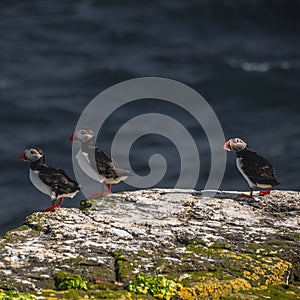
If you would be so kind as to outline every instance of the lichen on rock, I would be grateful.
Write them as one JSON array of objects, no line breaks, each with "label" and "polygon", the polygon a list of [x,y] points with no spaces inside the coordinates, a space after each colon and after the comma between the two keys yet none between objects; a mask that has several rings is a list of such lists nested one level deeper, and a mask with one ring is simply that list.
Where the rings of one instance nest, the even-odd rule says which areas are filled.
[{"label": "lichen on rock", "polygon": [[[206,297],[236,299],[280,294],[281,299],[294,299],[300,295],[299,285],[300,279],[300,215],[300,193],[291,191],[275,191],[257,201],[250,201],[240,198],[237,192],[218,191],[212,198],[206,193],[188,190],[154,189],[113,194],[94,200],[84,200],[79,208],[62,208],[50,213],[34,213],[26,218],[22,227],[9,231],[0,238],[0,289],[32,293],[33,296],[71,299],[94,297],[100,299],[153,299],[154,295],[161,295],[152,293],[136,294],[137,290],[128,288],[139,274],[148,278],[165,278],[165,284],[175,282],[177,299],[205,299]],[[64,292],[58,283],[58,274],[75,274],[64,287]]]}]

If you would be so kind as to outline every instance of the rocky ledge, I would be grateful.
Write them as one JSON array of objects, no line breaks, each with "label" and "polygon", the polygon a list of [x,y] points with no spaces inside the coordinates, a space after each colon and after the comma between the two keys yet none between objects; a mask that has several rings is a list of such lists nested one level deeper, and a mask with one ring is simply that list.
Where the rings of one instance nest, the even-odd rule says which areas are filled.
[{"label": "rocky ledge", "polygon": [[252,200],[241,198],[237,192],[219,191],[210,197],[209,193],[190,190],[154,189],[114,194],[93,200],[83,200],[80,208],[62,208],[50,213],[34,213],[26,218],[23,226],[5,233],[0,240],[0,299],[80,299],[84,298],[105,299],[245,299],[300,299],[300,193],[293,191],[273,191],[270,195]]}]

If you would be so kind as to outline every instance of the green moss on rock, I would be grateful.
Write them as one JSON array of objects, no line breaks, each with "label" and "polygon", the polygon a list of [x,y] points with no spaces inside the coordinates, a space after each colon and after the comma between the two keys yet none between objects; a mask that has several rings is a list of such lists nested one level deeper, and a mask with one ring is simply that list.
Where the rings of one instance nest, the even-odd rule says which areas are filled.
[{"label": "green moss on rock", "polygon": [[87,200],[82,200],[80,203],[80,210],[84,210],[89,208],[93,206],[91,205],[93,205],[91,200],[85,199]]},{"label": "green moss on rock", "polygon": [[26,217],[24,221],[24,225],[26,225],[35,230],[39,232],[43,231],[47,229],[44,221],[46,216],[44,215],[47,213],[36,212],[38,213],[33,213],[33,214]]},{"label": "green moss on rock", "polygon": [[80,290],[87,290],[87,281],[84,281],[80,275],[72,274],[65,272],[61,272],[63,271],[59,272],[54,275],[55,285],[57,289],[61,291],[73,289]]},{"label": "green moss on rock", "polygon": [[16,290],[8,290],[6,291],[0,290],[0,299],[3,300],[35,300],[38,298],[34,295],[29,293],[14,291]]},{"label": "green moss on rock", "polygon": [[86,291],[80,290],[69,290],[65,291],[47,290],[42,290],[39,295],[48,299],[63,299],[80,300],[85,299],[118,300],[155,300],[155,298],[150,296],[142,295],[137,295],[133,293],[126,290],[109,290],[111,289],[104,290],[100,290],[94,289],[96,290],[90,290]]},{"label": "green moss on rock", "polygon": [[182,285],[171,280],[166,278],[166,277],[161,275],[155,276],[140,274],[138,274],[129,284],[128,290],[140,294],[144,294],[156,297],[156,298],[161,299],[169,300],[173,296],[175,296],[182,287]]},{"label": "green moss on rock", "polygon": [[20,241],[20,238],[21,240],[23,235],[24,240],[29,232],[30,232],[30,234],[34,235],[35,232],[32,232],[32,230],[29,226],[25,225],[19,227],[8,231],[4,233],[1,237],[2,237],[4,242],[7,243],[12,243]]}]

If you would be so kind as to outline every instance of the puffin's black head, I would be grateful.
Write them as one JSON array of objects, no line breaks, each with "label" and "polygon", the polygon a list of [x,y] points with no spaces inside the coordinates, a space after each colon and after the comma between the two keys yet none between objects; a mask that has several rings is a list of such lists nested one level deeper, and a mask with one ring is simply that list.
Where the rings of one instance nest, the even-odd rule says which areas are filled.
[{"label": "puffin's black head", "polygon": [[70,137],[70,141],[75,141],[79,142],[84,143],[94,138],[94,134],[92,130],[88,128],[83,128],[73,133]]},{"label": "puffin's black head", "polygon": [[230,139],[223,144],[223,149],[227,151],[233,151],[238,152],[243,150],[248,147],[247,143],[242,140],[243,139],[237,138],[233,138],[231,139]]},{"label": "puffin's black head", "polygon": [[30,150],[26,149],[20,154],[19,158],[20,160],[34,162],[39,160],[40,158],[44,157],[43,151],[38,147],[33,147],[35,148],[28,149]]}]

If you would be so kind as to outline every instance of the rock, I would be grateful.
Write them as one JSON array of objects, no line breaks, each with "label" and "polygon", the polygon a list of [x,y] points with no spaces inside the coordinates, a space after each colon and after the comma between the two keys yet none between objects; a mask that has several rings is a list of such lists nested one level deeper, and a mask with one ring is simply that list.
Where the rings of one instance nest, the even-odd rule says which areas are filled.
[{"label": "rock", "polygon": [[[280,294],[282,299],[294,299],[300,295],[299,283],[300,279],[300,193],[293,191],[272,191],[271,195],[252,200],[241,198],[237,192],[217,191],[212,198],[209,193],[189,190],[153,189],[114,194],[94,200],[83,200],[80,209],[61,208],[51,213],[34,213],[26,218],[23,226],[4,234],[0,240],[0,289],[29,292],[40,297],[46,296],[59,297],[54,278],[59,271],[80,275],[88,286],[88,291],[80,290],[77,295],[86,296],[93,296],[99,299],[135,299],[136,294],[127,291],[128,283],[141,273],[155,277],[161,274],[183,286],[173,299],[199,299],[207,297],[216,298],[232,295],[237,297],[270,296],[274,293]],[[155,299],[150,294],[144,296],[138,295],[139,299]],[[76,299],[74,291],[70,291],[70,299]]]}]

